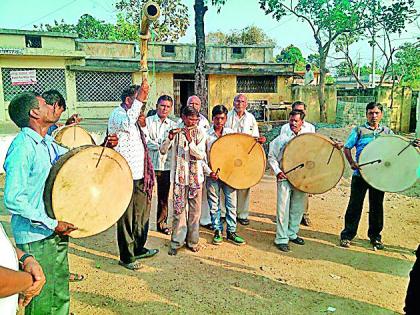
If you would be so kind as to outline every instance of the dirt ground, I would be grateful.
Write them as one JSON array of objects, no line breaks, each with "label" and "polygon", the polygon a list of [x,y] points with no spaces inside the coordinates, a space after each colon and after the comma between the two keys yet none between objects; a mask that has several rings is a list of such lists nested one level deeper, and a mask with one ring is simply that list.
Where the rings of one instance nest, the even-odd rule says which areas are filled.
[{"label": "dirt ground", "polygon": [[[303,246],[291,244],[291,253],[282,253],[274,246],[276,189],[274,176],[267,174],[251,192],[251,222],[249,226],[239,226],[238,233],[246,239],[247,244],[239,247],[227,242],[217,247],[211,244],[212,233],[204,228],[200,232],[200,243],[203,247],[197,254],[182,248],[177,256],[167,256],[169,237],[155,232],[155,209],[152,210],[152,222],[147,247],[160,249],[160,253],[156,256],[143,261],[143,268],[135,273],[119,266],[115,226],[97,236],[83,239],[72,239],[70,243],[70,267],[73,272],[82,273],[87,277],[85,281],[70,284],[71,292],[71,313],[76,314],[212,314],[220,313],[233,314],[393,314],[402,312],[409,273],[415,258],[413,251],[420,242],[420,199],[400,194],[387,193],[385,197],[385,227],[382,236],[387,249],[373,252],[367,239],[367,202],[362,218],[358,235],[350,249],[338,247],[338,236],[343,226],[343,218],[349,195],[349,178],[342,178],[337,187],[322,195],[316,195],[310,198],[311,227],[302,227],[300,233],[307,243]],[[6,213],[1,199],[0,219],[10,236],[10,217]],[[4,176],[0,176],[0,199],[3,194]]]}]

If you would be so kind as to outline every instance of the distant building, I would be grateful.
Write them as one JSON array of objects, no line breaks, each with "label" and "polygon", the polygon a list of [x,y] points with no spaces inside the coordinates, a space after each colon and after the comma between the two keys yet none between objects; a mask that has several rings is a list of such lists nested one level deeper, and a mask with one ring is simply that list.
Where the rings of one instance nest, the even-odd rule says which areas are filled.
[{"label": "distant building", "polygon": [[[351,89],[355,88],[359,88],[361,87],[353,76],[338,76],[336,79],[336,84],[337,88]],[[370,87],[372,79],[371,80],[372,75],[362,75],[361,77],[360,75],[360,80],[366,87]],[[390,76],[386,76],[384,81],[382,85],[383,86],[391,87],[392,85],[392,79]],[[381,75],[377,74],[375,76],[375,86],[378,86],[380,81]],[[394,85],[398,85],[399,81],[397,80],[396,80]]]},{"label": "distant building", "polygon": [[[11,99],[21,91],[34,90],[40,92],[53,88],[59,90],[66,98],[70,112],[79,112],[84,118],[100,119],[107,118],[112,109],[119,103],[121,91],[130,84],[140,84],[142,74],[139,69],[138,43],[79,39],[76,35],[72,34],[4,29],[0,29],[0,121],[8,120],[7,108]],[[281,64],[273,62],[273,46],[221,45],[208,44],[206,54],[206,70],[207,76],[209,112],[214,105],[224,104],[231,108],[234,95],[240,92],[247,94],[250,105],[260,116],[264,114],[263,107],[292,101],[291,85],[295,76],[293,64]],[[148,61],[150,90],[148,109],[154,108],[157,98],[164,93],[173,96],[175,100],[175,114],[194,91],[194,66],[195,44],[159,43],[149,43]]]}]

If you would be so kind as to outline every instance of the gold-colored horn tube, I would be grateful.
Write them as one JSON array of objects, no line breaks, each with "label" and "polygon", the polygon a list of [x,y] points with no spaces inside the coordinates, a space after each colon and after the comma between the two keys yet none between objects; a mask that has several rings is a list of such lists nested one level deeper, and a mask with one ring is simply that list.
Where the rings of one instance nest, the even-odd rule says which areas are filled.
[{"label": "gold-colored horn tube", "polygon": [[160,14],[160,8],[158,4],[154,2],[150,1],[143,5],[142,10],[142,17],[140,31],[141,46],[140,51],[140,71],[142,71],[142,78],[147,80],[147,70],[148,72],[147,60],[148,40],[150,39],[150,35],[149,28],[151,23],[159,18]]}]

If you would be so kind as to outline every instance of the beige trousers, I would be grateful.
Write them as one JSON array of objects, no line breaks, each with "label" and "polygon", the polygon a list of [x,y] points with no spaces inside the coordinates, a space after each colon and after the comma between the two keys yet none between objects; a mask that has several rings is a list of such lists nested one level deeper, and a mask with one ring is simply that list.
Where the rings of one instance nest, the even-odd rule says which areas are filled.
[{"label": "beige trousers", "polygon": [[199,238],[199,225],[201,212],[202,192],[202,183],[197,193],[196,197],[192,199],[188,199],[188,186],[183,186],[186,190],[185,194],[186,198],[186,205],[182,212],[179,215],[174,212],[173,216],[172,229],[171,244],[171,248],[177,249],[183,246],[186,241],[187,247],[193,248],[198,246]]}]

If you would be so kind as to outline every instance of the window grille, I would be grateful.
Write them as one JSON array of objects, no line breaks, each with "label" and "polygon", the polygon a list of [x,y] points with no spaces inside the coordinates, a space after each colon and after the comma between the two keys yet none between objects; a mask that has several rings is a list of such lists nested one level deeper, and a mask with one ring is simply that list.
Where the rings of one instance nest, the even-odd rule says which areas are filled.
[{"label": "window grille", "polygon": [[237,76],[237,92],[240,93],[277,93],[277,76]]},{"label": "window grille", "polygon": [[175,49],[175,45],[163,45],[162,48],[162,55],[163,57],[168,56],[175,56],[176,54]]},{"label": "window grille", "polygon": [[243,52],[243,48],[241,47],[233,47],[232,49],[232,53],[235,54],[241,54],[242,56]]},{"label": "window grille", "polygon": [[[2,68],[1,74],[2,74],[3,85],[4,95],[4,101],[11,101],[13,97],[22,92],[28,91],[32,91],[36,92],[40,94],[45,91],[51,89],[57,89],[66,99],[66,90],[65,69],[42,69]],[[12,85],[10,74],[11,71],[26,71],[28,70],[36,70],[36,80],[37,80],[35,84],[21,85]]]},{"label": "window grille", "polygon": [[164,47],[164,51],[167,53],[175,53],[175,46],[173,45],[165,45]]},{"label": "window grille", "polygon": [[120,101],[120,97],[124,89],[129,87],[132,83],[132,74],[128,72],[107,72],[85,71],[78,71],[76,74],[76,85],[77,101],[82,102],[109,102]]},{"label": "window grille", "polygon": [[26,47],[31,48],[42,48],[42,45],[41,36],[35,35],[25,35],[25,41]]}]

